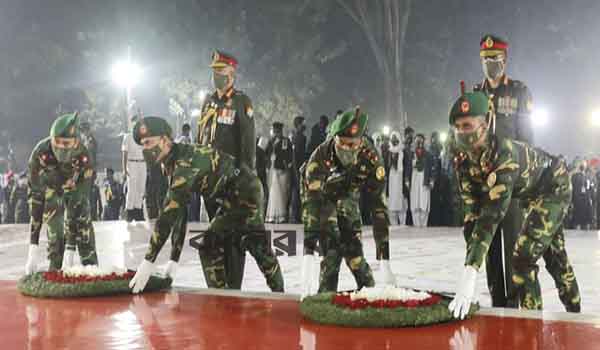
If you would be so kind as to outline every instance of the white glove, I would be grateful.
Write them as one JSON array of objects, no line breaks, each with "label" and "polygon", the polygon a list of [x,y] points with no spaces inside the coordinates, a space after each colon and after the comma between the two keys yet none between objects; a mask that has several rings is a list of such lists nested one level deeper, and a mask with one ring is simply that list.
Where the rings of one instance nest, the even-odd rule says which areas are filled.
[{"label": "white glove", "polygon": [[396,284],[396,279],[391,269],[389,260],[380,260],[379,263],[378,281],[385,285],[392,285],[392,286]]},{"label": "white glove", "polygon": [[167,264],[166,268],[165,269],[165,274],[166,276],[171,278],[172,279],[176,278],[175,277],[178,266],[178,262],[176,262],[172,260],[170,260]]},{"label": "white glove", "polygon": [[310,295],[314,294],[316,291],[314,280],[315,278],[314,274],[315,256],[311,254],[312,255],[304,255],[303,258],[301,274],[302,291],[301,296],[301,300]]},{"label": "white glove", "polygon": [[154,263],[147,261],[145,258],[139,266],[136,273],[130,282],[129,287],[132,288],[132,293],[136,294],[142,291],[145,287],[151,275],[155,271],[155,267]]},{"label": "white glove", "polygon": [[62,262],[61,270],[65,270],[73,266],[74,264],[74,260],[76,252],[75,250],[65,249]]},{"label": "white glove", "polygon": [[473,266],[465,266],[460,280],[458,284],[456,293],[454,298],[449,305],[449,310],[452,312],[454,317],[458,319],[464,319],[468,313],[472,302],[474,300],[477,276],[477,272]]},{"label": "white glove", "polygon": [[28,254],[28,256],[25,268],[25,273],[28,275],[38,271],[38,266],[40,262],[41,258],[40,256],[41,252],[41,250],[37,244],[30,244]]}]

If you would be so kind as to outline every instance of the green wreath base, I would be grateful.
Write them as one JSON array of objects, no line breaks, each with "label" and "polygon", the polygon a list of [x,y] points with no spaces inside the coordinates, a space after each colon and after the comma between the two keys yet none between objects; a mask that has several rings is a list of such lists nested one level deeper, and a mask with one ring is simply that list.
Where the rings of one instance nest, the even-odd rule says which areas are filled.
[{"label": "green wreath base", "polygon": [[[46,280],[43,276],[43,272],[37,272],[32,274],[23,276],[17,283],[17,289],[23,294],[29,296],[43,298],[62,298],[103,296],[122,294],[131,294],[131,289],[129,286],[130,279],[73,283],[59,283]],[[148,292],[162,290],[170,287],[172,283],[172,279],[167,277],[152,275],[144,289],[144,292]]]},{"label": "green wreath base", "polygon": [[[348,327],[371,328],[382,328],[415,327],[454,321],[456,320],[452,315],[448,309],[450,298],[445,297],[437,304],[429,306],[408,308],[404,307],[391,308],[378,308],[368,307],[364,309],[352,309],[335,305],[331,301],[336,293],[328,292],[306,297],[300,304],[300,311],[302,315],[308,319],[317,323]],[[466,318],[470,318],[479,308],[479,304],[472,304],[468,314]]]}]

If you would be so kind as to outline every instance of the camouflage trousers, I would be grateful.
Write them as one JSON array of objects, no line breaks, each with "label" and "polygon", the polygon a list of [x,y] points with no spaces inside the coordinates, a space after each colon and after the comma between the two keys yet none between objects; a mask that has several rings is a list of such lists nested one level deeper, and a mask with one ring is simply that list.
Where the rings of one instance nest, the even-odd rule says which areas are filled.
[{"label": "camouflage trousers", "polygon": [[[361,218],[358,203],[358,192],[354,192],[345,198],[339,200],[335,203],[323,203],[321,210],[321,230],[319,240],[323,257],[321,264],[319,292],[337,291],[341,261],[343,259],[353,275],[359,289],[365,286],[370,287],[375,285],[371,269],[364,257],[361,239]],[[308,237],[314,237],[314,233],[308,232]]]},{"label": "camouflage trousers", "polygon": [[229,285],[225,265],[225,245],[227,241],[232,245],[241,247],[241,255],[247,250],[255,260],[271,290],[277,292],[284,292],[284,282],[280,266],[272,248],[264,227],[263,215],[264,211],[262,185],[255,176],[240,180],[230,191],[230,195],[223,200],[202,241],[199,253],[207,285],[212,288],[238,288]]},{"label": "camouflage trousers", "polygon": [[45,193],[44,220],[48,228],[47,234],[48,238],[48,258],[50,262],[49,270],[59,270],[62,266],[62,261],[65,248],[68,249],[78,249],[82,265],[98,265],[98,260],[95,247],[95,235],[89,211],[89,204],[87,198],[77,191],[68,192],[60,196],[54,190],[48,189]]},{"label": "camouflage trousers", "polygon": [[[389,215],[385,207],[378,207],[374,210],[373,221],[373,236],[375,243],[377,260],[389,260],[390,255],[389,240]],[[326,236],[332,235],[331,228],[338,228],[337,222],[354,222],[352,228],[358,230],[360,236],[361,226],[360,217],[343,217],[351,212],[342,206],[340,209],[336,210],[337,220],[333,225],[331,222],[331,209],[323,211],[319,221],[320,231]],[[319,231],[306,231],[304,234],[304,255],[313,255],[318,248],[319,236]],[[302,209],[302,218],[303,222],[307,222],[306,211]],[[341,204],[347,202],[341,201],[337,202]]]},{"label": "camouflage trousers", "polygon": [[571,193],[571,182],[567,175],[554,178],[554,194],[549,196],[541,196],[529,202],[524,224],[515,244],[512,259],[512,280],[515,286],[516,299],[524,309],[541,310],[543,306],[540,286],[538,278],[538,270],[537,262],[542,255],[546,263],[546,268],[554,280],[559,293],[559,297],[568,312],[579,312],[581,301],[578,285],[573,269],[566,252],[563,228],[563,223],[569,206]]}]

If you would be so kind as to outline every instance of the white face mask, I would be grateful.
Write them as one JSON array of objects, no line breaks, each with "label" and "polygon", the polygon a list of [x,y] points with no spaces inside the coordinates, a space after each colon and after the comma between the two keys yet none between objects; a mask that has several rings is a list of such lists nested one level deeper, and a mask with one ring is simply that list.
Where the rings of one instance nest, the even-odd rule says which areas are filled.
[{"label": "white face mask", "polygon": [[27,179],[19,179],[18,181],[18,185],[21,186],[26,186],[28,182]]}]

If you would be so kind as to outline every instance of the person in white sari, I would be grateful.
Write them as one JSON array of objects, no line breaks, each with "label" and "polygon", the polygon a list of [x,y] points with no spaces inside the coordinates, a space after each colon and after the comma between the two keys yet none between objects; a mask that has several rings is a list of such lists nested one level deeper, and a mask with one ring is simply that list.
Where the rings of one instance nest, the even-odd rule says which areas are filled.
[{"label": "person in white sari", "polygon": [[415,149],[413,159],[413,164],[411,186],[410,193],[411,209],[414,227],[426,227],[430,208],[430,203],[431,175],[431,162],[429,154],[425,147],[425,136],[422,134],[418,134],[415,139]]},{"label": "person in white sari", "polygon": [[283,124],[279,122],[273,123],[271,132],[272,137],[267,148],[267,156],[271,162],[268,175],[269,189],[269,196],[266,217],[266,222],[271,223],[284,223],[288,221],[288,211],[289,197],[291,189],[290,183],[291,171],[293,163],[293,149],[290,140],[283,135]]},{"label": "person in white sari", "polygon": [[401,137],[399,132],[395,131],[391,133],[389,149],[390,154],[389,159],[389,166],[388,181],[389,187],[388,202],[388,206],[390,221],[391,225],[404,225],[406,216],[407,204],[403,194],[403,173]]}]

